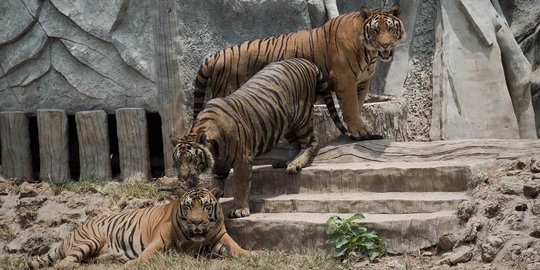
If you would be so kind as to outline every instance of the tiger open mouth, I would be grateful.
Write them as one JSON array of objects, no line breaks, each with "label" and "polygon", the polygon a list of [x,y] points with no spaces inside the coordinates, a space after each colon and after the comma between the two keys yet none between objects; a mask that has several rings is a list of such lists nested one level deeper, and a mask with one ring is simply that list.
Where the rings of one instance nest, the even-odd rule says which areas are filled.
[{"label": "tiger open mouth", "polygon": [[189,237],[191,241],[198,242],[203,242],[206,238],[206,232],[197,233],[195,232],[191,232],[190,237]]},{"label": "tiger open mouth", "polygon": [[393,50],[389,50],[385,49],[383,50],[378,50],[378,57],[384,62],[388,62],[392,59],[393,55]]}]

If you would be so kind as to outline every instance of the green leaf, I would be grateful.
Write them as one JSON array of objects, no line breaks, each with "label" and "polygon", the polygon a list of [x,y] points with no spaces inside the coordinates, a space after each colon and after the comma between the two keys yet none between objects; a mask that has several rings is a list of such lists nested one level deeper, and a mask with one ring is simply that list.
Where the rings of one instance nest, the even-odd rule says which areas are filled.
[{"label": "green leaf", "polygon": [[345,246],[343,246],[339,248],[336,248],[336,257],[340,257],[344,256],[347,250],[347,247]]},{"label": "green leaf", "polygon": [[346,220],[347,222],[351,222],[355,220],[362,219],[366,218],[365,217],[363,214],[357,213]]},{"label": "green leaf", "polygon": [[330,234],[328,237],[327,241],[330,243],[335,243],[340,240],[343,236],[339,234]]},{"label": "green leaf", "polygon": [[340,248],[347,244],[349,242],[348,239],[344,238],[336,242],[336,248]]}]

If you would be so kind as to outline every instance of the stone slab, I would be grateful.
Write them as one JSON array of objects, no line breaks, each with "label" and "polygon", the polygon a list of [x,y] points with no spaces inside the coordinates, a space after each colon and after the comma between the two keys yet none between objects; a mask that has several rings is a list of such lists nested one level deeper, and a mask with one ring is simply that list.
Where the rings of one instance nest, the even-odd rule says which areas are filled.
[{"label": "stone slab", "polygon": [[[467,181],[471,176],[470,166],[457,162],[423,162],[419,163],[399,162],[385,163],[365,162],[360,163],[313,164],[305,168],[298,174],[287,174],[284,169],[274,169],[269,166],[255,166],[251,178],[251,194],[286,194],[309,193],[347,192],[367,191],[378,192],[454,192],[466,190]],[[231,194],[232,174],[225,184],[225,195]]]},{"label": "stone slab", "polygon": [[[292,194],[274,195],[270,194],[256,195],[250,197],[250,209],[252,213],[284,213],[282,212],[295,213],[301,212],[308,213],[356,213],[389,214],[429,213],[441,211],[457,209],[458,205],[467,198],[464,192],[385,192],[381,193],[373,192],[349,192],[347,193],[298,194]],[[228,197],[220,199],[225,208],[232,206],[232,197]]]},{"label": "stone slab", "polygon": [[[239,219],[229,219],[225,221],[228,232],[242,247],[249,249],[273,249],[296,250],[300,247],[305,248],[331,248],[325,245],[327,237],[325,231],[325,222],[333,213],[274,213],[270,214],[262,213]],[[388,215],[384,214],[366,214],[366,219],[359,221],[369,228],[377,230],[379,235],[386,239],[387,252],[392,254],[412,252],[435,245],[441,235],[454,231],[459,227],[458,220],[453,211],[441,211],[433,213]],[[349,217],[353,214],[339,214],[344,217]]]}]

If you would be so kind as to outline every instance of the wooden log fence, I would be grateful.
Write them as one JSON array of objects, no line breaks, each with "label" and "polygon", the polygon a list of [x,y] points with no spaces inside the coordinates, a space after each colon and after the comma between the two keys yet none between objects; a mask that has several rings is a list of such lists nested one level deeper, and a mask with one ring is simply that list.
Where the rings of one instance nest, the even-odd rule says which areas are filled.
[{"label": "wooden log fence", "polygon": [[120,161],[120,167],[122,175],[122,179],[127,182],[141,181],[150,178],[151,174],[149,151],[147,123],[145,112],[142,108],[123,108],[116,111],[117,130]]},{"label": "wooden log fence", "polygon": [[37,111],[38,132],[40,157],[40,180],[55,183],[63,183],[70,180],[69,156],[68,141],[68,120],[66,112],[62,110],[52,110],[46,109]]},{"label": "wooden log fence", "polygon": [[79,149],[80,171],[80,180],[107,180],[112,178],[110,157],[109,136],[107,118],[107,114],[102,110],[98,111],[90,111],[76,112],[75,117],[77,132]]},{"label": "wooden log fence", "polygon": [[0,113],[0,137],[2,169],[1,173],[4,177],[21,179],[22,180],[31,180],[33,171],[32,166],[30,145],[29,124],[28,118],[25,113],[20,111],[16,111],[14,112],[4,112]]},{"label": "wooden log fence", "polygon": [[[69,162],[70,158],[68,128],[68,117],[65,111],[61,110],[44,109],[37,111],[37,124],[39,152],[39,180],[59,184],[71,180]],[[111,154],[109,136],[108,114],[102,110],[84,111],[75,113],[80,166],[80,180],[112,180]],[[143,108],[123,108],[116,111],[117,132],[121,179],[126,182],[141,181],[149,179],[151,175],[151,170],[146,113]],[[31,140],[28,115],[24,112],[18,111],[0,112],[1,174],[9,179],[33,180]]]}]

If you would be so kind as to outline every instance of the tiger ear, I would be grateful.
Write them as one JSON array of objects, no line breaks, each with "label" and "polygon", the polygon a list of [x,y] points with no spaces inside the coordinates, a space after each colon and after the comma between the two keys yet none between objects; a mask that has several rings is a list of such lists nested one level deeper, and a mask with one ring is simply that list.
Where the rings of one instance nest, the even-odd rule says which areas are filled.
[{"label": "tiger ear", "polygon": [[392,15],[397,17],[398,15],[399,17],[400,11],[400,5],[398,4],[396,4],[392,6],[389,10],[389,11]]},{"label": "tiger ear", "polygon": [[206,144],[207,138],[206,134],[205,133],[201,133],[199,134],[198,134],[196,138],[196,142],[200,144]]},{"label": "tiger ear", "polygon": [[368,7],[364,6],[360,9],[360,13],[364,19],[366,19],[371,15],[371,11]]},{"label": "tiger ear", "polygon": [[223,195],[223,191],[219,188],[215,187],[210,190],[210,191],[214,196],[218,201]]}]

